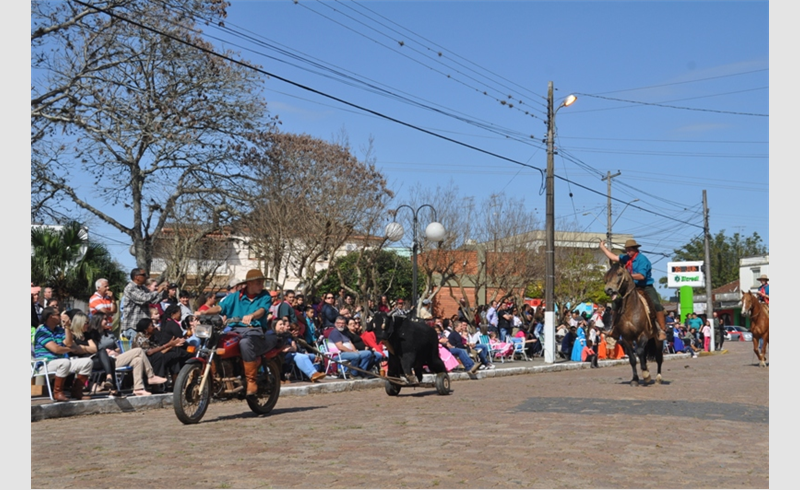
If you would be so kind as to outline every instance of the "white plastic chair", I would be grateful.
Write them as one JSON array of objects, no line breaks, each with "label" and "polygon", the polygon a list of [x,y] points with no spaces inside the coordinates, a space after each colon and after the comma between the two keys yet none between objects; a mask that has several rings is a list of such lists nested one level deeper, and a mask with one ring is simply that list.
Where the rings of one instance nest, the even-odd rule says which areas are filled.
[{"label": "white plastic chair", "polygon": [[42,376],[45,378],[45,382],[48,390],[49,398],[53,401],[55,401],[53,395],[50,379],[50,375],[55,373],[50,373],[47,366],[48,360],[41,358],[35,358],[31,357],[31,378]]}]

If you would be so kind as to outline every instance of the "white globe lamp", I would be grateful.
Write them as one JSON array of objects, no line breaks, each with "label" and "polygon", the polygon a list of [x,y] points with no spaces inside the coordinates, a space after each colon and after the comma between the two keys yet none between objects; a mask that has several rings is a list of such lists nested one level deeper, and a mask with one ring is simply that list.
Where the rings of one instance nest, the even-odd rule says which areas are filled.
[{"label": "white globe lamp", "polygon": [[390,241],[395,242],[399,241],[403,237],[405,232],[403,227],[400,223],[396,222],[392,222],[387,225],[385,229],[385,235]]},{"label": "white globe lamp", "polygon": [[442,224],[437,222],[432,222],[426,227],[425,232],[426,238],[434,242],[442,242],[445,237],[445,230]]}]

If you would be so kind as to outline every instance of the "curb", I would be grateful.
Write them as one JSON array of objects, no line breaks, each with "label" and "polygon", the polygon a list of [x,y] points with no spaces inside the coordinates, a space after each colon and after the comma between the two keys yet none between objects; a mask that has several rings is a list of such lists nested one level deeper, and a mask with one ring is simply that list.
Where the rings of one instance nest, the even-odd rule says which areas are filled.
[{"label": "curb", "polygon": [[[31,406],[31,422],[50,419],[86,415],[115,413],[139,412],[172,407],[172,393],[138,397],[134,396],[123,398],[107,398],[92,400],[42,404]],[[316,394],[337,393],[360,390],[382,388],[385,382],[381,379],[373,379],[367,380],[359,379],[357,380],[340,380],[295,386],[281,386],[281,397],[292,396],[304,396]],[[476,379],[578,370],[591,368],[588,363],[563,362],[547,365],[513,367],[479,371],[474,376],[464,372],[450,373],[451,382]],[[599,368],[630,364],[626,358],[619,360],[603,360],[598,362]],[[669,354],[664,356],[664,360],[690,358],[689,354]]]}]

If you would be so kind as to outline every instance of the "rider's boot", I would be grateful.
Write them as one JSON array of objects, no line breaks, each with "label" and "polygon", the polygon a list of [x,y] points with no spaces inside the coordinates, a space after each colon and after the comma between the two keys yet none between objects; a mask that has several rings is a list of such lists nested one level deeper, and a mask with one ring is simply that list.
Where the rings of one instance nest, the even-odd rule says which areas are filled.
[{"label": "rider's boot", "polygon": [[261,359],[260,357],[255,361],[251,361],[249,362],[243,361],[244,368],[246,381],[247,385],[246,394],[247,396],[256,395],[258,391],[257,381],[257,377],[258,369],[261,364]]},{"label": "rider's boot", "polygon": [[661,311],[656,311],[656,316],[658,324],[658,333],[657,331],[659,341],[664,341],[667,339],[666,332],[666,328],[665,313],[662,309]]}]

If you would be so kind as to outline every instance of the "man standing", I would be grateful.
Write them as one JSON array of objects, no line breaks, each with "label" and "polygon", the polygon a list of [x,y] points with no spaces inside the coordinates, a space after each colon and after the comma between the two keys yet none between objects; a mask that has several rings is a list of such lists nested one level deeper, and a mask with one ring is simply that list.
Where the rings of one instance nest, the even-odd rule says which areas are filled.
[{"label": "man standing", "polygon": [[266,328],[267,313],[272,305],[272,298],[268,291],[264,290],[264,282],[266,278],[259,269],[248,270],[244,283],[245,287],[237,293],[228,294],[219,304],[206,310],[206,315],[221,313],[229,319],[240,318],[238,322],[229,321],[228,326],[242,337],[239,344],[242,357],[247,385],[246,396],[256,395],[258,391],[257,380],[257,373],[261,363],[261,356],[278,345],[279,341],[276,334],[273,330],[265,332]]},{"label": "man standing", "polygon": [[497,312],[497,325],[499,336],[501,342],[506,342],[506,338],[512,334],[513,322],[513,305],[507,304],[503,308]]},{"label": "man standing", "polygon": [[105,315],[109,324],[113,321],[113,316],[117,311],[117,306],[112,293],[109,288],[109,281],[103,277],[95,281],[96,292],[89,298],[89,310],[90,316],[97,315]]},{"label": "man standing", "polygon": [[487,327],[489,331],[493,331],[499,335],[498,324],[498,311],[497,313],[498,301],[492,301],[491,305],[486,314]]},{"label": "man standing", "polygon": [[633,239],[626,240],[625,245],[625,253],[621,255],[617,256],[607,249],[602,239],[599,239],[599,249],[613,262],[620,262],[628,271],[632,277],[637,288],[643,289],[645,293],[649,296],[655,309],[658,326],[656,333],[659,341],[666,341],[666,323],[664,309],[657,292],[653,286],[654,280],[652,276],[652,266],[650,260],[643,254],[639,250],[641,246]]},{"label": "man standing", "polygon": [[48,371],[55,372],[55,377],[53,389],[53,397],[55,401],[63,402],[68,400],[63,391],[66,378],[70,373],[76,374],[72,387],[72,398],[76,400],[89,399],[82,394],[83,388],[92,370],[93,361],[91,357],[70,358],[64,356],[71,354],[76,356],[86,354],[83,347],[75,343],[69,347],[65,346],[66,331],[60,324],[60,316],[57,310],[52,308],[45,308],[42,312],[42,325],[36,329],[34,337],[34,356],[38,359],[46,359]]},{"label": "man standing", "polygon": [[[126,285],[123,292],[123,301],[124,305],[122,327],[122,333],[132,339],[135,335],[137,322],[144,318],[150,318],[150,303],[159,303],[167,284],[163,283],[157,287],[155,291],[151,291],[144,285],[147,278],[146,272],[140,268],[133,268],[130,273],[131,282]],[[133,332],[131,336],[128,335]]]},{"label": "man standing", "polygon": [[712,326],[715,331],[715,350],[720,351],[722,347],[724,341],[724,337],[725,331],[723,323],[718,316],[718,314],[715,310],[712,314]]},{"label": "man standing", "polygon": [[42,292],[41,304],[43,308],[48,307],[50,302],[54,299],[53,296],[53,289],[50,287],[45,287]]}]

